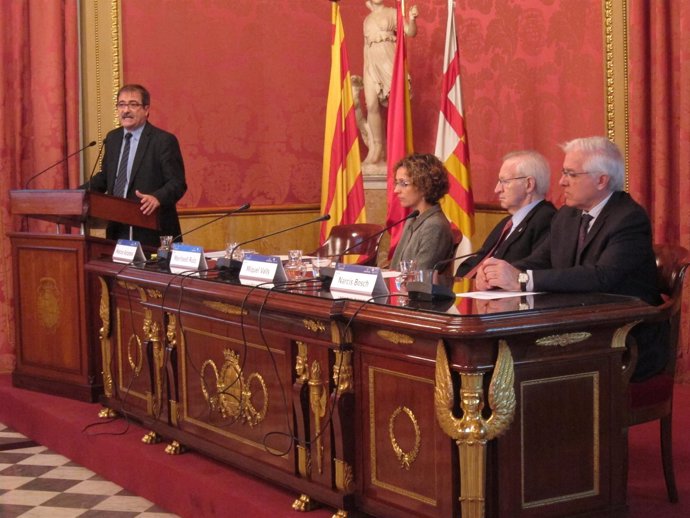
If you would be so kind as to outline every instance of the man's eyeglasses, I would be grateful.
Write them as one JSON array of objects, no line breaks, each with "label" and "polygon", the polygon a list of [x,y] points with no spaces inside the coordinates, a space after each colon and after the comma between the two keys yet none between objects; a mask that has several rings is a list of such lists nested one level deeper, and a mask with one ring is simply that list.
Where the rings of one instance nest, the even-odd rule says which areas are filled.
[{"label": "man's eyeglasses", "polygon": [[144,104],[134,101],[125,102],[121,101],[116,104],[116,108],[119,109],[123,109],[128,108],[134,110],[140,108]]},{"label": "man's eyeglasses", "polygon": [[577,177],[578,176],[591,174],[588,172],[576,172],[570,169],[565,169],[564,167],[561,172],[562,176],[566,176],[569,179],[573,179]]},{"label": "man's eyeglasses", "polygon": [[403,180],[397,180],[394,182],[394,186],[396,187],[405,188],[413,184],[409,181]]},{"label": "man's eyeglasses", "polygon": [[520,176],[518,177],[509,178],[503,179],[499,178],[497,183],[504,187],[509,184],[513,181],[515,180],[529,178],[526,176]]}]

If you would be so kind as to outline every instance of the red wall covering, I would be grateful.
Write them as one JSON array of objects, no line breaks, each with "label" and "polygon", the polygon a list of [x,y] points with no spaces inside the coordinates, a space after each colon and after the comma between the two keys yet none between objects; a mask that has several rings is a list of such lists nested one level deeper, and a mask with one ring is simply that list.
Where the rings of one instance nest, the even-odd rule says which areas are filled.
[{"label": "red wall covering", "polygon": [[[184,207],[224,206],[250,201],[255,204],[319,203],[324,121],[330,62],[330,0],[162,0],[146,2],[123,0],[124,80],[143,83],[152,93],[151,122],[179,135],[188,172],[189,190],[180,205]],[[456,20],[459,33],[465,113],[469,136],[473,190],[477,202],[494,202],[493,188],[502,155],[514,149],[535,148],[549,157],[557,184],[562,156],[557,144],[574,137],[605,133],[602,0],[456,0]],[[408,40],[408,59],[412,77],[415,150],[433,153],[438,115],[447,0],[419,0],[418,36]],[[362,22],[368,11],[363,0],[341,0],[341,8],[352,74],[362,74]],[[551,189],[558,203],[558,186]]]}]

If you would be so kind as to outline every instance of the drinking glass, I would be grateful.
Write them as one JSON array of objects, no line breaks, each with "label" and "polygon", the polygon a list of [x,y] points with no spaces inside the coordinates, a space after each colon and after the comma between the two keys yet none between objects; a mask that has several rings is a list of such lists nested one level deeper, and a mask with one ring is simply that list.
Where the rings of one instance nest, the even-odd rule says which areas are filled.
[{"label": "drinking glass", "polygon": [[399,266],[399,274],[396,278],[396,286],[398,290],[406,286],[407,282],[414,281],[417,273],[417,263],[415,259],[406,260],[400,261]]},{"label": "drinking glass", "polygon": [[330,266],[332,262],[332,258],[325,256],[313,256],[311,260],[313,275],[314,277],[318,277],[320,274],[320,268],[326,268]]},{"label": "drinking glass", "polygon": [[302,261],[302,250],[294,249],[288,251],[288,260],[284,268],[287,277],[289,281],[297,281],[303,278],[306,269]]}]

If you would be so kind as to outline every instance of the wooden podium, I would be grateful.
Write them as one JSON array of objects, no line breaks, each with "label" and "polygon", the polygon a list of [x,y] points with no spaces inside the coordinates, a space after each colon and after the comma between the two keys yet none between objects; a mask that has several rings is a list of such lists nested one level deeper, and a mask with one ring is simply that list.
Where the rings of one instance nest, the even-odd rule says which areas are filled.
[{"label": "wooden podium", "polygon": [[[152,229],[158,229],[158,214],[142,215],[139,202],[83,190],[10,190],[10,208],[13,215],[57,223],[57,233],[31,232],[9,232],[12,245],[12,264],[14,287],[17,366],[13,374],[13,384],[18,387],[31,389],[86,401],[95,401],[102,391],[100,352],[98,336],[99,308],[99,287],[84,274],[84,266],[90,258],[111,255],[115,243],[99,238],[87,236],[84,230],[88,218],[97,218]],[[82,227],[79,234],[72,233],[73,227]]]}]

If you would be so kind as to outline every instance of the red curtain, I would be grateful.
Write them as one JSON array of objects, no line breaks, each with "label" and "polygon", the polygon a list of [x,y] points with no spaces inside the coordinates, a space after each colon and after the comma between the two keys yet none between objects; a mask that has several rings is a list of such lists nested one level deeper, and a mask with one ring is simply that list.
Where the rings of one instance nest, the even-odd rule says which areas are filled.
[{"label": "red curtain", "polygon": [[[15,359],[14,312],[10,241],[6,234],[19,228],[19,221],[9,214],[8,190],[24,188],[28,179],[34,174],[79,148],[79,82],[78,23],[77,0],[14,0],[0,3],[0,17],[2,24],[0,39],[0,137],[0,190],[4,198],[0,211],[0,373],[12,370]],[[79,185],[79,159],[75,158],[48,171],[30,184],[30,188],[65,188]]]},{"label": "red curtain", "polygon": [[[630,193],[648,209],[652,221],[655,242],[679,244],[690,250],[690,4],[685,0],[670,0],[661,2],[642,0],[633,0],[629,2],[630,12],[629,26],[630,120],[631,124],[629,167]],[[686,315],[683,321],[678,374],[682,380],[690,382],[690,321],[687,317],[690,306],[690,293],[687,283],[682,312]]]}]

